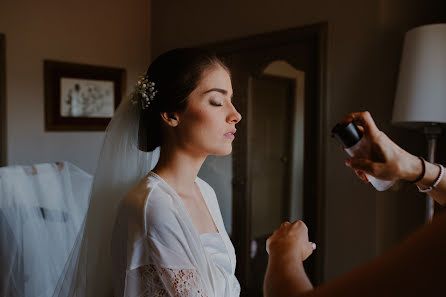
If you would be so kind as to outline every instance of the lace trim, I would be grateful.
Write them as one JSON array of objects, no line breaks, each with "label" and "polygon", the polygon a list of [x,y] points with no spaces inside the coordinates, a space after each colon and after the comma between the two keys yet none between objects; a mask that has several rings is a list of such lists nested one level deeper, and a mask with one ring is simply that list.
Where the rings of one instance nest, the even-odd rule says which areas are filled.
[{"label": "lace trim", "polygon": [[156,267],[153,265],[147,265],[137,268],[137,274],[140,280],[140,286],[141,297],[162,297],[171,296],[169,292],[176,297],[207,297],[207,295],[201,287],[199,277],[196,271],[191,269],[172,269]]}]

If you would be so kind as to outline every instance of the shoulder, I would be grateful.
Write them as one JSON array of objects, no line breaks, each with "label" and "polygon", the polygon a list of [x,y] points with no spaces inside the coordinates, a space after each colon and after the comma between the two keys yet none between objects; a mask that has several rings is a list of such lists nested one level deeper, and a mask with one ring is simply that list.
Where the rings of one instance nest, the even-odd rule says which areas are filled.
[{"label": "shoulder", "polygon": [[128,215],[135,215],[147,212],[148,207],[151,212],[161,211],[163,209],[169,208],[172,200],[168,192],[165,191],[160,183],[160,181],[153,177],[149,175],[147,175],[136,185],[122,198],[120,207],[127,210]]},{"label": "shoulder", "polygon": [[146,176],[136,184],[123,198],[121,202],[126,206],[135,208],[140,209],[141,206],[145,204],[146,200],[157,187],[157,181],[149,177],[151,176]]},{"label": "shoulder", "polygon": [[153,176],[149,175],[146,181],[146,187],[148,190],[147,197],[144,206],[144,223],[148,232],[165,228],[166,224],[171,224],[172,222],[176,222],[177,210],[174,194],[170,188],[163,182],[159,179]]},{"label": "shoulder", "polygon": [[122,198],[120,206],[120,214],[127,218],[127,221],[132,222],[130,221],[140,222],[144,227],[146,229],[151,226],[159,226],[170,220],[174,219],[175,211],[172,194],[163,185],[161,181],[148,174]]}]

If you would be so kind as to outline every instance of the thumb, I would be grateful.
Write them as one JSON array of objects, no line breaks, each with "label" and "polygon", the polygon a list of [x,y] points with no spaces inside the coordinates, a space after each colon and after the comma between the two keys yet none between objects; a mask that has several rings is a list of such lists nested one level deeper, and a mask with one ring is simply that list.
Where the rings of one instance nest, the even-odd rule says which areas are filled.
[{"label": "thumb", "polygon": [[374,163],[371,161],[367,159],[362,158],[358,158],[352,157],[354,158],[347,159],[345,162],[346,166],[356,170],[360,170],[365,172],[368,173],[372,172],[373,170]]},{"label": "thumb", "polygon": [[303,251],[302,260],[303,261],[305,261],[313,252],[316,248],[316,244],[312,242],[308,242],[305,246]]},{"label": "thumb", "polygon": [[314,251],[315,250],[317,246],[316,247],[316,243],[312,242],[310,242],[311,249]]}]

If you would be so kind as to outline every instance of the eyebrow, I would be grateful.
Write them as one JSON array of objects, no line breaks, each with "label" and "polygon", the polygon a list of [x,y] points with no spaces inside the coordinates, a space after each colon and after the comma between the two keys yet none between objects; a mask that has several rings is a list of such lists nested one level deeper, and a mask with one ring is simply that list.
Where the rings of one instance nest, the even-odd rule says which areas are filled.
[{"label": "eyebrow", "polygon": [[[208,90],[203,93],[203,94],[207,94],[207,93],[215,91],[216,92],[220,93],[224,95],[227,95],[228,93],[228,91],[224,89],[218,88],[212,88]],[[233,95],[232,93],[231,100],[233,96]]]}]

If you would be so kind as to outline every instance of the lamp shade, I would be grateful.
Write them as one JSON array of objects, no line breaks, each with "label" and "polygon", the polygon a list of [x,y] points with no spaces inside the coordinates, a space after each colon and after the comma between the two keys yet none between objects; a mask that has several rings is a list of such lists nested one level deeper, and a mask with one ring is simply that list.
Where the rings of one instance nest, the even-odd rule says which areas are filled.
[{"label": "lamp shade", "polygon": [[405,36],[404,45],[393,112],[392,123],[415,128],[421,127],[435,123],[446,123],[446,24],[433,24],[415,28],[407,32]]}]

